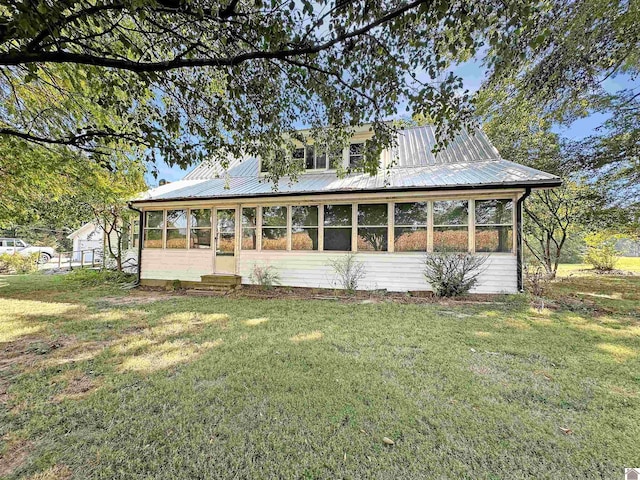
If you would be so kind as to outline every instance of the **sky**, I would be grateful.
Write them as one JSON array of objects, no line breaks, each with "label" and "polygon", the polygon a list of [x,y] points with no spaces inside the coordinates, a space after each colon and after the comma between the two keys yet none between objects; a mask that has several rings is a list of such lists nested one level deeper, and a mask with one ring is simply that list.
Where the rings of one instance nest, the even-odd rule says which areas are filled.
[{"label": "sky", "polygon": [[[590,116],[576,121],[569,126],[555,127],[554,131],[566,138],[577,140],[585,137],[593,133],[597,127],[601,125],[608,117],[602,114],[593,114]],[[463,79],[464,87],[473,93],[479,89],[484,78],[485,73],[484,69],[480,63],[476,61],[469,61],[457,66],[453,71]],[[147,183],[151,186],[157,186],[160,179],[170,182],[179,180],[185,176],[188,171],[195,167],[194,166],[187,170],[183,170],[176,166],[172,167],[160,161],[157,165],[158,174],[156,179],[150,174],[146,175]],[[614,92],[624,88],[637,87],[640,83],[640,78],[634,82],[631,78],[625,75],[620,75],[607,79],[603,84],[604,88],[608,91]]]}]

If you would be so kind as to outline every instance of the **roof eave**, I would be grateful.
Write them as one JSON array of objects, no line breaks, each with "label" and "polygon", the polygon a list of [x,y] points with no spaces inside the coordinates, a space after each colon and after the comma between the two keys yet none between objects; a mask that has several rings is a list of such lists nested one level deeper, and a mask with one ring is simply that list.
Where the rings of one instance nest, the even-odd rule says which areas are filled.
[{"label": "roof eave", "polygon": [[360,193],[365,194],[378,193],[422,191],[426,192],[456,190],[477,190],[500,189],[526,188],[533,189],[548,189],[558,187],[562,185],[562,179],[555,177],[544,180],[535,180],[511,182],[472,184],[443,185],[439,186],[417,186],[364,189],[344,189],[286,192],[272,191],[267,193],[249,194],[235,194],[212,196],[198,196],[131,200],[131,204],[172,202],[181,201],[223,200],[235,198],[253,198],[286,197],[307,196],[333,194],[349,194]]}]

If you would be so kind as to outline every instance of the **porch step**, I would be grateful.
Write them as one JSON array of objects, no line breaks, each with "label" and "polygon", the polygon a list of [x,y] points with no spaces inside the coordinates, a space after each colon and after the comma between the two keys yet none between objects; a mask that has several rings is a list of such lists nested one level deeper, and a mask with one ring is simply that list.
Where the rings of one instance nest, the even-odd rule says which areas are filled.
[{"label": "porch step", "polygon": [[209,275],[201,275],[201,283],[214,286],[236,286],[241,284],[241,276],[233,274],[213,274]]}]

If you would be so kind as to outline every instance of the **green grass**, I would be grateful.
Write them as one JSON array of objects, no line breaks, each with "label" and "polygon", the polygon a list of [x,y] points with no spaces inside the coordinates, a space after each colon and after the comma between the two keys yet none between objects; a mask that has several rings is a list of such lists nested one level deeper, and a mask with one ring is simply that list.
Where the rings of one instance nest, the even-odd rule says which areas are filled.
[{"label": "green grass", "polygon": [[[592,270],[593,266],[586,264],[559,264],[557,275],[559,276],[580,275],[589,274],[588,270]],[[620,257],[616,265],[616,269],[629,272],[640,273],[640,257]]]},{"label": "green grass", "polygon": [[[113,287],[81,287],[62,277],[34,276],[0,277],[0,474],[12,478],[466,478],[620,478],[623,467],[640,464],[640,277],[586,277],[563,279],[550,286],[548,307],[538,313],[523,296],[497,297],[495,303],[400,304],[173,296],[165,293],[126,292]],[[390,437],[396,444],[386,446],[382,437]]]}]

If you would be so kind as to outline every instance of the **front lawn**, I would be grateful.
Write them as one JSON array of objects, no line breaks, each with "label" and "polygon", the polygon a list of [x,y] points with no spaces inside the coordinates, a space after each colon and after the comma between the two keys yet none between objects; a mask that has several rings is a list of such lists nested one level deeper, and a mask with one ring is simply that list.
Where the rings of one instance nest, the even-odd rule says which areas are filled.
[{"label": "front lawn", "polygon": [[546,306],[538,312],[523,296],[497,297],[495,302],[423,304],[388,303],[376,298],[366,304],[319,300],[195,297],[159,292],[124,291],[114,287],[83,287],[64,277],[36,275],[0,278],[0,477],[41,479],[76,478],[510,478],[622,478],[623,467],[640,466],[640,277],[586,277],[563,279],[552,286]]}]

